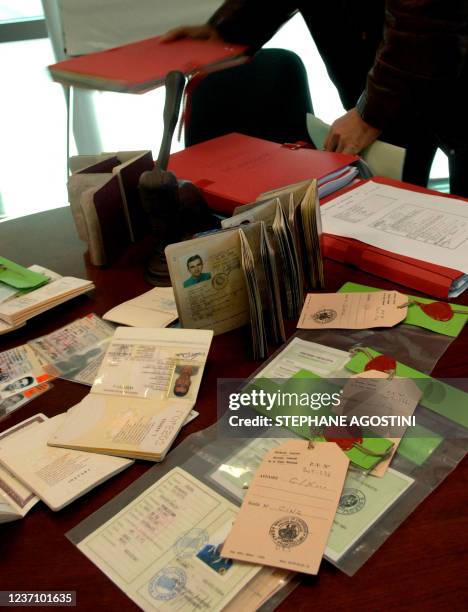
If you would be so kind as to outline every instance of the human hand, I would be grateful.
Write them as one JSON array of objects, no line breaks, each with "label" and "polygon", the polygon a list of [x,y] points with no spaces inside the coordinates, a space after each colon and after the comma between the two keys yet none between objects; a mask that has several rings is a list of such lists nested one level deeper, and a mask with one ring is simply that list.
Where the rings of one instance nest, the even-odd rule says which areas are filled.
[{"label": "human hand", "polygon": [[377,139],[382,130],[375,128],[364,121],[359,114],[357,110],[353,108],[344,115],[336,120],[331,126],[324,144],[325,150],[343,153],[357,154],[368,146]]},{"label": "human hand", "polygon": [[171,42],[186,38],[198,39],[215,41],[216,40],[220,41],[222,39],[215,27],[214,27],[209,24],[204,24],[196,26],[181,26],[173,29],[165,33],[161,38],[161,42]]}]

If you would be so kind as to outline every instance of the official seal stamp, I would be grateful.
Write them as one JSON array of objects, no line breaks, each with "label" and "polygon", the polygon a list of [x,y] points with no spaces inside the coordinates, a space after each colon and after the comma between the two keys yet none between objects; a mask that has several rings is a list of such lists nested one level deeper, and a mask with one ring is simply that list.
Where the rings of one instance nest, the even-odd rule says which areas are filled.
[{"label": "official seal stamp", "polygon": [[185,587],[187,579],[186,573],[182,568],[176,567],[166,567],[155,575],[150,581],[148,585],[149,594],[155,599],[161,601],[168,601],[173,599],[182,593]]},{"label": "official seal stamp", "polygon": [[315,322],[321,324],[327,324],[333,321],[337,316],[337,312],[332,309],[322,309],[315,312],[312,317]]},{"label": "official seal stamp", "polygon": [[176,554],[177,558],[187,558],[196,555],[205,545],[209,539],[208,533],[203,529],[197,528],[193,528],[186,533],[177,540],[174,545],[174,550]]},{"label": "official seal stamp", "polygon": [[277,520],[270,527],[269,533],[275,544],[285,549],[297,546],[304,542],[308,535],[308,528],[306,523],[300,518],[287,516]]},{"label": "official seal stamp", "polygon": [[212,281],[212,285],[214,289],[219,290],[225,287],[228,281],[228,274],[221,272],[213,276]]},{"label": "official seal stamp", "polygon": [[338,514],[347,515],[356,513],[363,509],[366,503],[366,498],[365,494],[361,491],[357,489],[351,488],[347,488],[349,489],[344,489],[340,499],[337,511]]}]

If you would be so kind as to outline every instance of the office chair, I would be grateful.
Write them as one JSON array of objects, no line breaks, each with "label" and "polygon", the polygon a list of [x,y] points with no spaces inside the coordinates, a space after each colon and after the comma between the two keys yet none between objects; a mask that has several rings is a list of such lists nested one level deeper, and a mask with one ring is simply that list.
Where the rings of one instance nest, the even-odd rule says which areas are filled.
[{"label": "office chair", "polygon": [[306,124],[306,114],[313,112],[306,71],[301,59],[293,52],[280,49],[266,49],[260,51],[247,63],[208,74],[203,78],[195,81],[193,87],[189,87],[187,92],[185,130],[185,145],[190,146],[232,132],[236,132],[280,143],[302,141],[310,142]]}]

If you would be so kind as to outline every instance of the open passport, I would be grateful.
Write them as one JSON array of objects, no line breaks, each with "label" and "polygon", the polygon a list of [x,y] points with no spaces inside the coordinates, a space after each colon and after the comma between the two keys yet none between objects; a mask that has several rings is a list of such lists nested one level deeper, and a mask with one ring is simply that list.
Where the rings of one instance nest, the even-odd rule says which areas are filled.
[{"label": "open passport", "polygon": [[48,445],[123,457],[162,461],[190,413],[196,400],[213,333],[209,330],[130,328],[118,328],[110,343],[90,394],[67,412],[65,420],[48,440]]},{"label": "open passport", "polygon": [[201,235],[191,240],[169,245],[165,250],[180,321],[183,327],[213,330],[216,335],[251,323],[253,352],[255,358],[264,358],[267,354],[268,340],[277,343],[285,340],[283,317],[291,319],[298,317],[303,301],[304,289],[323,287],[323,269],[320,248],[321,223],[316,179],[262,195],[260,201],[236,208],[234,216],[222,222],[223,229]]}]

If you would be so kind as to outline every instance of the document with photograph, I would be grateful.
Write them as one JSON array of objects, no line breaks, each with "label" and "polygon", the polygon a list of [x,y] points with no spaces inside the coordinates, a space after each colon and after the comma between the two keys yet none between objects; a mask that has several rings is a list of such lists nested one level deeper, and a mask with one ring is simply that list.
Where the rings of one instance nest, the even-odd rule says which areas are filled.
[{"label": "document with photograph", "polygon": [[68,411],[64,420],[48,441],[50,445],[124,457],[145,459],[151,461],[162,461],[180,430],[189,420],[196,400],[213,333],[209,330],[121,328],[117,329],[108,349],[90,394]]},{"label": "document with photograph", "polygon": [[166,255],[180,319],[182,326],[203,329],[212,329],[215,334],[223,333],[250,323],[252,328],[252,338],[254,357],[266,357],[268,335],[275,343],[284,340],[282,308],[275,257],[264,222],[258,222],[235,228],[207,234],[201,237],[171,245],[166,248]]},{"label": "document with photograph", "polygon": [[42,383],[35,387],[31,387],[23,391],[18,392],[0,401],[0,421],[8,415],[34,399],[40,395],[52,389],[52,385],[49,383]]},{"label": "document with photograph", "polygon": [[19,393],[48,381],[52,380],[55,376],[46,371],[46,365],[40,357],[27,345],[21,345],[0,353],[0,402]]},{"label": "document with photograph", "polygon": [[10,472],[24,485],[33,492],[52,510],[59,510],[90,490],[131,465],[131,460],[51,447],[46,444],[66,417],[61,414],[16,434],[10,438],[0,438],[0,465]]},{"label": "document with photograph", "polygon": [[[29,511],[39,500],[37,496],[6,469],[0,465],[0,524],[19,519],[25,516]],[[12,440],[15,436],[20,434],[25,431],[37,426],[47,420],[46,416],[42,414],[36,414],[36,415],[5,431],[0,434],[0,444],[7,440]]]},{"label": "document with photograph", "polygon": [[101,363],[108,344],[115,330],[113,325],[104,321],[96,314],[92,313],[47,335],[35,339],[29,342],[29,346],[49,365],[51,371],[62,378],[90,386],[92,385]]},{"label": "document with photograph", "polygon": [[201,609],[219,612],[262,570],[262,566],[236,562],[221,556],[222,546],[238,511],[237,507],[182,469],[174,468],[85,538],[77,543],[78,548],[141,608],[147,610],[190,612]]}]

